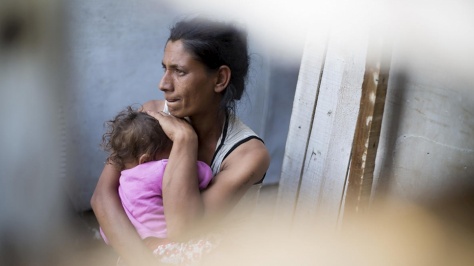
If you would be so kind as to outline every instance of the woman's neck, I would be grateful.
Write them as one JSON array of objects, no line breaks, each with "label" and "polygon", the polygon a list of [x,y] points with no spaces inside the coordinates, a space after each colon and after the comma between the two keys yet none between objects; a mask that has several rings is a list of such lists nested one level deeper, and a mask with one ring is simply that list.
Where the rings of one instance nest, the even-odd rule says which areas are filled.
[{"label": "woman's neck", "polygon": [[209,163],[213,156],[219,139],[221,135],[223,126],[225,122],[226,117],[224,112],[212,112],[211,115],[194,117],[190,117],[191,124],[195,130],[198,137],[199,145],[199,159]]}]

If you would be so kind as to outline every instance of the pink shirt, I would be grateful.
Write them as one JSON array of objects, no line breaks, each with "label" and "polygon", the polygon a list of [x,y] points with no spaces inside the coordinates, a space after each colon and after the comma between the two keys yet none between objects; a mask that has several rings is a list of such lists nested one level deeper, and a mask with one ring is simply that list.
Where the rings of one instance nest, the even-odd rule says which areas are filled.
[{"label": "pink shirt", "polygon": [[[159,161],[153,161],[141,164],[133,168],[122,171],[120,176],[118,192],[124,209],[128,217],[136,229],[142,239],[149,237],[166,238],[167,235],[163,204],[162,191],[162,183],[164,173],[168,160],[164,159]],[[201,190],[208,186],[213,177],[211,168],[204,162],[198,161],[197,163],[199,186]],[[107,244],[107,239],[101,230],[102,236]]]}]

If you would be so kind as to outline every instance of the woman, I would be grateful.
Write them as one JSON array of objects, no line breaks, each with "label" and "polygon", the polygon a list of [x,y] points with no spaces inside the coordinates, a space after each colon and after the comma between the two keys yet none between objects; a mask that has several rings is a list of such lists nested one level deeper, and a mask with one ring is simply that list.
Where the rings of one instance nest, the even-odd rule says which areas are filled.
[{"label": "woman", "polygon": [[[249,62],[246,36],[234,26],[202,19],[192,19],[178,22],[171,30],[166,46],[162,63],[165,72],[159,86],[167,101],[152,100],[144,104],[144,109],[158,120],[173,144],[163,179],[163,198],[169,241],[186,241],[187,233],[198,225],[206,224],[228,213],[232,208],[252,186],[262,181],[269,164],[270,158],[263,142],[234,115],[236,101],[240,99],[244,91]],[[141,265],[152,264],[156,261],[138,236],[124,212],[117,191],[120,172],[108,162],[104,168],[91,201],[92,207],[105,234],[116,251],[131,265]],[[198,160],[205,162],[211,166],[214,177],[209,187],[203,192],[199,192],[196,164]]]}]

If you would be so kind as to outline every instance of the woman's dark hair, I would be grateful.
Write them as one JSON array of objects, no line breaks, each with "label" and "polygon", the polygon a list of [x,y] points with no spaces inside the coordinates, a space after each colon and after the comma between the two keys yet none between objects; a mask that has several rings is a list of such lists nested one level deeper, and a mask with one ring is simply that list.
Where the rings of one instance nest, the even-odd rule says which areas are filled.
[{"label": "woman's dark hair", "polygon": [[168,41],[174,41],[181,40],[186,50],[192,54],[195,58],[203,63],[210,70],[217,70],[220,66],[225,65],[229,67],[231,71],[231,78],[227,88],[224,90],[220,108],[230,112],[235,112],[235,102],[241,98],[245,89],[245,84],[249,66],[249,58],[247,44],[247,35],[245,31],[232,24],[228,23],[214,21],[201,17],[178,21],[171,29]]},{"label": "woman's dark hair", "polygon": [[138,111],[129,106],[125,110],[121,111],[114,119],[106,122],[107,127],[107,131],[102,137],[102,148],[109,153],[108,161],[112,163],[119,168],[123,170],[125,162],[133,161],[137,162],[140,156],[144,154],[148,154],[154,156],[156,152],[171,148],[172,142],[163,131],[158,121],[151,116],[143,112]]}]

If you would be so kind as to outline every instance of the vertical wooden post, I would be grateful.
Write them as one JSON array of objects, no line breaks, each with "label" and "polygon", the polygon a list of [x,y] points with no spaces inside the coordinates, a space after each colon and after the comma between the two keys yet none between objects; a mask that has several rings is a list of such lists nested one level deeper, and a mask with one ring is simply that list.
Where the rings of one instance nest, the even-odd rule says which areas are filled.
[{"label": "vertical wooden post", "polygon": [[369,44],[366,68],[362,88],[362,94],[360,104],[360,109],[357,121],[352,150],[351,161],[347,180],[344,207],[344,215],[347,217],[358,213],[362,213],[368,208],[372,186],[376,155],[378,146],[386,96],[390,64],[390,57],[385,57],[385,49],[382,38],[377,39]]},{"label": "vertical wooden post", "polygon": [[357,117],[366,61],[367,43],[366,32],[362,30],[356,34],[351,33],[352,28],[344,25],[332,28],[328,44],[318,97],[310,136],[307,142],[306,153],[301,183],[295,210],[295,223],[324,224],[336,227],[339,219],[343,197]]},{"label": "vertical wooden post", "polygon": [[367,45],[367,31],[363,29],[355,29],[349,25],[336,25],[327,35],[327,49],[326,42],[321,42],[321,36],[314,36],[315,43],[325,45],[307,46],[304,53],[297,87],[281,176],[277,206],[279,221],[293,218],[293,224],[322,222],[336,226],[339,219],[346,181],[358,111],[366,59]]},{"label": "vertical wooden post", "polygon": [[326,53],[326,36],[315,36],[309,35],[304,50],[294,100],[288,135],[285,150],[277,200],[278,216],[279,223],[291,224],[293,217],[300,188],[303,173],[303,169],[313,122],[316,105]]}]

